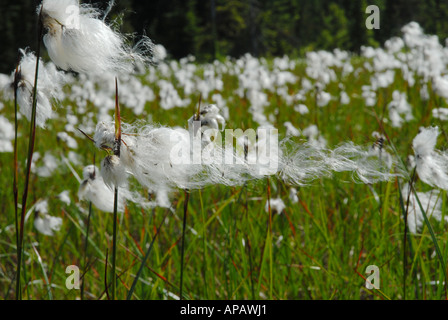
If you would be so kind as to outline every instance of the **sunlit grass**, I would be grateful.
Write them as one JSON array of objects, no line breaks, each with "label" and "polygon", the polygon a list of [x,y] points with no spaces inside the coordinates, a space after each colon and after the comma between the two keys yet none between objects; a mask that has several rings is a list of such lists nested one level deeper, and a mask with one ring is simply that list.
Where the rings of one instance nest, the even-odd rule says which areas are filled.
[{"label": "sunlit grass", "polygon": [[[251,182],[239,187],[208,187],[199,191],[191,191],[189,202],[183,189],[173,194],[173,212],[160,208],[143,210],[130,202],[117,228],[117,299],[126,299],[132,287],[131,299],[174,299],[179,297],[181,281],[181,263],[183,259],[182,297],[188,299],[444,299],[443,274],[429,229],[425,227],[421,235],[410,235],[405,254],[403,244],[405,228],[398,181],[394,180],[369,186],[352,182],[351,174],[335,174],[333,178],[320,179],[307,186],[298,188],[299,203],[291,203],[288,185],[272,176],[268,181]],[[78,182],[66,165],[62,164],[50,178],[31,176],[28,208],[40,198],[48,198],[52,215],[63,217],[63,228],[53,237],[42,236],[32,226],[32,214],[25,227],[24,272],[22,276],[22,295],[24,299],[80,299],[80,290],[68,290],[65,285],[68,276],[65,272],[68,265],[80,266],[85,299],[107,299],[105,288],[106,251],[108,251],[108,276],[110,272],[113,215],[93,209],[88,223],[89,204],[77,200]],[[341,106],[334,100],[326,107],[313,110],[314,102],[310,95],[304,103],[311,109],[309,115],[299,115],[274,94],[269,94],[270,105],[265,113],[276,114],[274,124],[284,136],[284,122],[289,121],[297,128],[303,129],[312,124],[317,113],[317,126],[331,147],[348,140],[367,145],[373,144],[372,132],[381,130],[374,114],[381,118],[394,89],[408,93],[408,100],[413,107],[415,120],[398,129],[385,125],[388,134],[403,159],[412,152],[411,143],[419,127],[434,124],[430,115],[437,102],[434,96],[426,102],[420,100],[418,84],[410,89],[397,73],[395,83],[387,89],[379,91],[376,107],[366,107],[362,98],[353,97],[349,106]],[[13,170],[13,154],[0,153],[0,298],[13,299],[15,295],[12,283],[16,264],[16,240],[12,186]],[[222,96],[226,99],[234,97],[228,105],[231,115],[227,128],[256,127],[247,110],[248,101],[235,95],[237,80],[232,76],[224,76],[225,87]],[[150,116],[155,123],[186,126],[186,121],[195,110],[196,95],[192,100],[191,108],[168,110],[159,109],[156,101],[147,103],[142,119]],[[42,156],[47,150],[56,155],[67,155],[68,149],[56,137],[55,132],[64,131],[64,122],[52,120],[50,128],[39,132],[35,148]],[[352,75],[342,81],[349,96],[361,95],[360,87],[369,81],[368,72],[364,70],[357,79]],[[22,120],[19,124],[19,177],[23,177],[28,123]],[[380,268],[380,290],[368,290],[365,285],[366,267],[374,264]],[[431,221],[440,250],[446,261],[448,236],[444,224]],[[269,193],[271,198],[283,198],[287,209],[281,214],[273,213],[271,222],[265,208]],[[94,149],[89,141],[78,136],[79,154],[84,165],[92,163]],[[64,190],[69,190],[73,202],[68,206],[62,204],[55,196]],[[183,249],[182,240],[184,205],[188,201],[188,214]],[[122,106],[122,119],[127,122],[136,120],[131,110]],[[340,90],[333,82],[327,89],[334,97]],[[304,78],[304,66],[299,64],[294,73]],[[65,115],[64,102],[57,110],[62,119]],[[416,186],[420,191],[428,187],[417,180]],[[13,103],[5,102],[5,110],[14,110]],[[443,211],[446,215],[446,192],[443,192]],[[299,83],[288,88],[292,93],[299,89]],[[380,196],[381,203],[376,202],[372,189]],[[19,178],[19,191],[24,188],[24,180]],[[362,67],[362,61],[353,61],[355,67]],[[14,116],[12,112],[5,115],[12,121]],[[448,130],[446,125],[436,122],[441,128]],[[75,166],[79,175],[83,166]],[[86,238],[89,242],[86,260]]]}]

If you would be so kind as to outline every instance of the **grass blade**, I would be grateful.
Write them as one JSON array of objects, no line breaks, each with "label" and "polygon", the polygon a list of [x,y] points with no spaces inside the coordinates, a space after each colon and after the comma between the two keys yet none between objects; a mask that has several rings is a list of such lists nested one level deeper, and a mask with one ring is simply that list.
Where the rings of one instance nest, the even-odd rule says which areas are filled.
[{"label": "grass blade", "polygon": [[[89,209],[87,222],[86,229],[85,241],[84,252],[84,271],[86,274],[87,270],[87,261],[88,241],[90,225],[90,223],[92,212],[92,203],[93,202],[89,201]],[[84,300],[84,291],[85,283],[84,278],[81,285],[81,300]]]},{"label": "grass blade", "polygon": [[185,241],[185,236],[186,224],[188,208],[189,199],[190,195],[188,191],[186,190],[185,190],[184,211],[183,220],[182,237],[181,258],[180,280],[180,291],[179,289],[180,295],[179,293],[180,300],[183,300],[183,277],[184,261]]},{"label": "grass blade", "polygon": [[170,210],[168,210],[157,229],[155,234],[152,240],[151,241],[150,245],[146,252],[144,257],[141,263],[138,271],[135,277],[127,296],[127,300],[130,300],[132,296],[135,289],[137,283],[140,277],[147,260],[151,252],[155,241],[166,218],[169,211]]},{"label": "grass blade", "polygon": [[51,291],[51,286],[48,277],[46,273],[45,267],[44,267],[42,259],[34,244],[31,244],[34,251],[37,257],[39,265],[41,266],[42,271],[47,288],[48,294],[50,300],[53,300],[52,292]]},{"label": "grass blade", "polygon": [[432,240],[434,244],[435,248],[438,258],[443,270],[444,279],[445,279],[444,285],[445,289],[445,295],[447,296],[448,292],[447,287],[447,283],[448,281],[446,265],[436,237],[433,229],[426,214],[426,212],[423,207],[419,199],[416,191],[413,185],[412,186],[412,191],[413,191],[418,204],[424,218],[425,223],[430,233]]}]

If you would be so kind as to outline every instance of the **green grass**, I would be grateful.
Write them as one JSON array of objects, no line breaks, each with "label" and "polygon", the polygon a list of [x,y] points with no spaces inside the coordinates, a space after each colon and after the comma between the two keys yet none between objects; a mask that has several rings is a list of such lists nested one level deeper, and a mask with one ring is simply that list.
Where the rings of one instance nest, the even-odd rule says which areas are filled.
[{"label": "green grass", "polygon": [[[268,212],[264,209],[268,196],[266,179],[237,187],[216,186],[191,191],[188,207],[183,266],[183,299],[445,299],[443,271],[435,251],[434,238],[445,261],[448,255],[446,226],[431,219],[433,234],[425,226],[421,235],[409,235],[404,253],[404,224],[398,180],[371,185],[382,200],[377,202],[369,186],[352,182],[351,174],[336,174],[331,178],[320,179],[305,187],[298,188],[299,203],[292,203],[288,198],[290,186],[274,177],[269,178],[270,198],[282,197],[287,207],[284,213],[272,215],[271,232]],[[42,236],[33,226],[33,214],[25,225],[22,283],[23,299],[80,299],[80,290],[68,290],[65,286],[67,265],[80,266],[83,277],[85,299],[106,299],[105,286],[106,251],[108,251],[108,277],[110,273],[113,215],[92,208],[89,230],[87,260],[85,256],[86,225],[88,220],[89,204],[77,200],[78,182],[66,165],[62,164],[51,178],[31,176],[28,209],[40,198],[49,198],[51,215],[63,217],[63,227],[54,237]],[[117,229],[117,299],[126,299],[132,286],[132,299],[169,299],[179,295],[182,248],[182,228],[185,198],[184,190],[178,190],[173,196],[173,213],[161,208],[143,210],[130,202]],[[362,99],[353,97],[349,106],[341,106],[334,100],[326,107],[313,110],[314,101],[311,94],[305,103],[310,109],[310,114],[302,116],[296,113],[275,94],[269,93],[270,105],[265,112],[270,115],[277,109],[275,124],[284,136],[283,122],[290,121],[298,128],[303,129],[314,122],[317,113],[317,126],[331,147],[348,140],[367,145],[374,143],[371,133],[380,129],[374,113],[381,117],[384,107],[391,99],[393,90],[407,91],[415,119],[398,130],[385,124],[385,128],[401,159],[412,153],[411,143],[420,126],[436,124],[447,130],[447,126],[431,118],[431,109],[445,105],[433,96],[428,102],[421,101],[418,93],[419,85],[410,88],[397,74],[393,86],[378,92],[378,104],[371,108],[365,107]],[[15,299],[15,288],[13,278],[17,263],[12,181],[14,176],[13,154],[0,153],[0,299]],[[227,128],[256,127],[247,111],[248,101],[240,98],[233,92],[237,83],[235,76],[223,75],[225,86],[222,95],[226,100],[233,96]],[[51,120],[47,130],[37,129],[35,150],[42,155],[49,150],[55,155],[67,155],[69,150],[56,137],[56,133],[64,130],[65,122]],[[147,104],[143,119],[150,115],[155,123],[184,126],[193,112],[197,96],[191,96],[191,108],[166,111],[159,108],[156,101]],[[21,119],[19,123],[19,195],[24,186],[24,170],[29,123]],[[361,86],[369,83],[369,72],[363,71],[357,79],[352,75],[342,80],[350,96],[361,94]],[[374,264],[380,268],[380,290],[369,290],[365,288],[366,267]],[[95,150],[88,140],[78,137],[79,151],[84,166],[90,164]],[[64,190],[70,190],[72,202],[69,206],[62,204],[55,196]],[[14,115],[12,102],[5,102],[3,114],[13,121]],[[136,117],[123,105],[122,116],[124,122],[132,122]],[[65,117],[67,100],[57,109],[61,119]],[[326,90],[337,96],[337,83],[331,83]],[[304,66],[299,64],[294,73],[304,78]],[[415,187],[419,191],[429,188],[418,180]],[[298,84],[289,87],[290,93],[301,89]],[[443,209],[446,215],[446,192],[443,192]],[[446,145],[447,141],[441,135],[439,145]],[[362,66],[363,60],[354,62],[355,68]],[[83,166],[75,166],[79,175]],[[104,157],[97,151],[97,159]],[[438,280],[440,285],[429,284]]]}]

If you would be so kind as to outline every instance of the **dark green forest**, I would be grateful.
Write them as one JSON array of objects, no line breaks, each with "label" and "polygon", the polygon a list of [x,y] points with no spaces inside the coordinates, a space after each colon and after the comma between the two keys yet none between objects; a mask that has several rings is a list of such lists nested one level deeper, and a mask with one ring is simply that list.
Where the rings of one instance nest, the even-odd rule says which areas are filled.
[{"label": "dark green forest", "polygon": [[[279,56],[283,55],[298,56],[309,50],[340,48],[356,52],[363,45],[379,46],[392,36],[399,35],[402,26],[411,21],[418,21],[426,33],[438,35],[442,42],[448,37],[448,1],[444,0],[147,0],[117,0],[108,19],[119,21],[123,32],[140,34],[145,33],[157,43],[164,44],[171,58],[180,58],[193,53],[201,62],[230,55],[237,57],[247,52],[257,56]],[[36,46],[36,8],[40,1],[34,0],[2,0],[0,4],[0,72],[9,73],[16,63],[19,48],[29,47],[34,50]],[[379,30],[368,30],[365,26],[365,21],[368,16],[365,12],[367,5],[377,5],[380,9],[381,24]],[[108,1],[88,1],[101,8],[106,8]]]}]

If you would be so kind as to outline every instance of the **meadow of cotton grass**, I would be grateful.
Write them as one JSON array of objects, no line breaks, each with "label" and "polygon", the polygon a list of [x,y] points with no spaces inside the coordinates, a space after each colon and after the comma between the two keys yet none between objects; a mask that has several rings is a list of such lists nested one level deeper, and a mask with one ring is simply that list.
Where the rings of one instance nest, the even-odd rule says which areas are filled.
[{"label": "meadow of cotton grass", "polygon": [[[54,21],[56,7],[46,11],[43,23],[48,32],[43,41],[52,60],[41,64],[36,104],[38,130],[30,170],[28,205],[24,213],[24,233],[20,296],[24,299],[324,299],[446,299],[446,194],[448,182],[448,154],[446,150],[446,94],[448,49],[413,22],[402,28],[402,36],[390,39],[382,48],[363,47],[359,56],[341,50],[309,52],[301,59],[286,57],[268,59],[246,56],[199,65],[191,55],[179,61],[151,57],[151,53],[165,51],[159,46],[143,52],[123,44],[124,36],[109,28],[98,12],[83,8],[80,13],[86,22],[82,33],[103,32],[111,41],[103,44],[97,62],[64,55],[64,43],[76,48],[70,53],[89,52],[73,33],[61,34]],[[14,275],[17,269],[17,232],[12,183],[14,176],[14,102],[13,75],[0,75],[0,143],[1,187],[0,246],[0,296],[5,299],[17,298]],[[195,165],[172,164],[169,157],[173,143],[168,136],[187,143],[190,134],[202,134],[201,148],[212,142],[205,129],[276,128],[279,133],[279,169],[271,174],[247,163],[254,155],[251,140],[239,139],[229,155],[245,165],[236,166],[216,163]],[[24,187],[29,128],[30,79],[22,77],[18,114],[18,180],[19,200]],[[83,291],[66,288],[66,267],[75,265],[81,269]],[[381,268],[380,289],[368,290],[365,285],[366,269],[371,264]],[[191,127],[191,120],[199,120],[202,126],[198,132]],[[30,51],[21,52],[25,63],[32,58]],[[53,88],[45,76],[60,79]],[[117,83],[121,115],[117,114]],[[34,70],[24,65],[23,72],[29,70],[32,79]],[[113,289],[112,270],[118,279]],[[59,36],[66,37],[66,42],[58,42]],[[112,252],[117,254],[112,267]],[[116,50],[102,50],[112,45]]]}]

